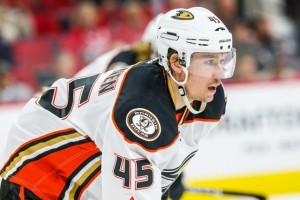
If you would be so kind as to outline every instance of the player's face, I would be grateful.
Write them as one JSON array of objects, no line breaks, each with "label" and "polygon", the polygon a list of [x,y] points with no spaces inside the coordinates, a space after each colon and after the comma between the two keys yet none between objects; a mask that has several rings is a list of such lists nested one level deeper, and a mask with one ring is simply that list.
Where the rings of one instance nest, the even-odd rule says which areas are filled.
[{"label": "player's face", "polygon": [[224,61],[226,57],[227,53],[194,53],[191,58],[190,67],[188,68],[189,76],[186,84],[186,88],[188,96],[190,100],[198,100],[204,102],[208,102],[212,101],[215,93],[216,93],[216,89],[221,83],[221,79],[224,78]]}]

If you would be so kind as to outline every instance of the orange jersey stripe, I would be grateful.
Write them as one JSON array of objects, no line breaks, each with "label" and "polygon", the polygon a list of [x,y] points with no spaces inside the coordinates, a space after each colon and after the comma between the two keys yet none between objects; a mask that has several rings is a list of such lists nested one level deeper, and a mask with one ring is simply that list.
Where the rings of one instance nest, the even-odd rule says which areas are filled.
[{"label": "orange jersey stripe", "polygon": [[22,187],[21,185],[19,194],[20,200],[25,200],[25,196],[23,195],[25,195],[24,190],[25,190],[23,186]]},{"label": "orange jersey stripe", "polygon": [[72,172],[76,170],[78,166],[88,158],[99,151],[95,146],[93,142],[81,144],[57,151],[43,157],[42,158],[27,164],[16,174],[9,180],[17,184],[23,185],[32,191],[42,198],[46,197],[51,199],[55,198],[59,196],[66,183],[66,181],[72,173]]},{"label": "orange jersey stripe", "polygon": [[53,132],[52,132],[48,134],[46,134],[40,137],[38,137],[27,142],[23,144],[17,149],[16,150],[9,158],[4,165],[3,169],[1,169],[1,174],[2,172],[7,165],[12,159],[14,157],[18,154],[20,150],[28,145],[29,145],[35,142],[51,136],[59,135],[66,132],[76,132],[73,128],[69,128],[67,129],[60,130]]},{"label": "orange jersey stripe", "polygon": [[196,118],[192,120],[187,120],[183,123],[192,123],[196,121],[207,122],[218,122],[221,120],[219,119],[208,119],[200,118]]}]

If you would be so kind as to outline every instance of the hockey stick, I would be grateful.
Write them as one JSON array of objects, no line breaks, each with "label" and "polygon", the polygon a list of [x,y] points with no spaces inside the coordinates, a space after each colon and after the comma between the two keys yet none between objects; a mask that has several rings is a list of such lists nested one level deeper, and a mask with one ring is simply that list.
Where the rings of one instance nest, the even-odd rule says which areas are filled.
[{"label": "hockey stick", "polygon": [[227,190],[217,189],[208,188],[192,187],[186,187],[185,190],[186,192],[202,194],[217,195],[215,196],[222,195],[229,195],[236,196],[247,197],[251,198],[250,197],[254,198],[258,200],[267,200],[267,198],[265,196],[258,194],[249,193],[245,192],[240,192]]}]

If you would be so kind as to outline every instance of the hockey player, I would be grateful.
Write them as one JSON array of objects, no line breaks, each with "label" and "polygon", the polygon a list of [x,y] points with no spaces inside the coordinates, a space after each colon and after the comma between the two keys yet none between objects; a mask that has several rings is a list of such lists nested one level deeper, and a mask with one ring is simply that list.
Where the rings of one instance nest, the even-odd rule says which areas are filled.
[{"label": "hockey player", "polygon": [[235,64],[235,52],[232,46],[232,36],[223,23],[211,12],[203,8],[197,7],[188,9],[174,9],[162,16],[157,31],[157,43],[159,58],[137,64],[129,67],[67,80],[63,79],[58,80],[39,99],[31,99],[24,108],[20,116],[14,124],[10,132],[5,152],[1,154],[6,161],[0,172],[3,179],[1,187],[1,199],[96,199],[111,200],[120,199],[137,200],[160,199],[180,174],[199,148],[199,141],[216,126],[225,112],[226,98],[220,79],[232,77]]},{"label": "hockey player", "polygon": [[[148,24],[144,32],[140,41],[135,43],[131,45],[122,46],[112,50],[99,57],[93,62],[75,74],[75,77],[85,76],[97,73],[102,73],[111,70],[116,69],[120,69],[136,63],[158,57],[156,41],[156,32],[158,27],[158,23],[160,19],[163,14],[161,13],[153,18]],[[165,193],[166,200],[169,194],[172,200],[179,200],[184,192],[184,186],[182,180],[182,173],[175,181],[170,188],[168,192]]]}]

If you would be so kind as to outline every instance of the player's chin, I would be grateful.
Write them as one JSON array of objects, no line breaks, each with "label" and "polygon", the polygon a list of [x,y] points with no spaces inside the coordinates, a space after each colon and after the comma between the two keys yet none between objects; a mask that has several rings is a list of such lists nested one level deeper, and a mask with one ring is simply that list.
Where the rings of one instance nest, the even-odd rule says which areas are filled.
[{"label": "player's chin", "polygon": [[213,101],[214,97],[214,95],[210,94],[206,96],[203,100],[203,102],[208,102],[206,103]]}]

